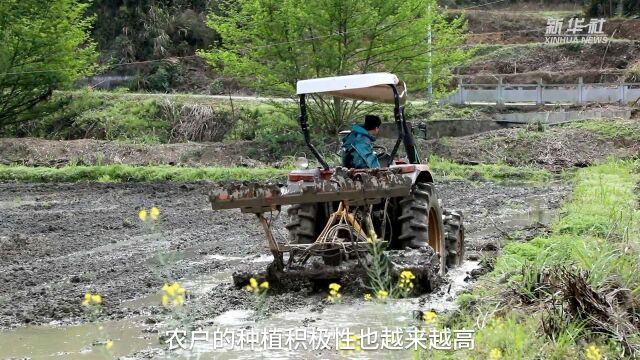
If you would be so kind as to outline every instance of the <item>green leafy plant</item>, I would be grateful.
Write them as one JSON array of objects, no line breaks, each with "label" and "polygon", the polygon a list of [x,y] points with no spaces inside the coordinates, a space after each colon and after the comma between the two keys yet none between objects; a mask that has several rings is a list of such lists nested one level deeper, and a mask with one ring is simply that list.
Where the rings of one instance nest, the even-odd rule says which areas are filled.
[{"label": "green leafy plant", "polygon": [[[213,66],[253,88],[273,94],[292,94],[297,80],[316,77],[387,71],[391,71],[405,78],[411,89],[426,88],[426,76],[424,69],[431,64],[436,92],[442,90],[448,82],[452,65],[469,57],[468,52],[457,45],[463,44],[467,24],[461,16],[449,21],[435,0],[396,0],[383,2],[350,0],[346,1],[324,0],[296,2],[264,2],[256,0],[220,1],[219,10],[210,14],[209,25],[225,39],[220,49],[200,52]],[[330,98],[312,97],[311,115],[322,124],[326,132],[334,133],[342,129],[362,112],[361,102]],[[434,42],[431,48],[425,40],[425,31],[430,25],[432,30]]]},{"label": "green leafy plant", "polygon": [[[639,162],[612,160],[603,164],[581,169],[575,174],[576,186],[570,201],[563,205],[561,218],[553,225],[551,234],[523,243],[515,242],[505,245],[492,271],[482,278],[472,292],[458,299],[463,306],[450,320],[449,326],[475,327],[477,352],[488,355],[496,348],[503,358],[533,359],[542,357],[552,359],[580,358],[595,359],[631,357],[640,347],[640,339],[635,335],[638,330],[632,314],[625,310],[640,300],[640,281],[637,275],[640,270],[639,244],[640,216],[636,187],[640,180],[639,174],[635,171]],[[625,293],[625,297],[615,297],[620,293]]]},{"label": "green leafy plant", "polygon": [[37,118],[53,106],[45,103],[55,89],[64,88],[80,77],[93,71],[96,56],[95,47],[88,36],[93,19],[84,16],[88,5],[77,0],[54,0],[45,2],[34,0],[7,0],[0,2],[0,40],[3,44],[0,48],[0,132],[8,132],[11,127],[28,120]]}]

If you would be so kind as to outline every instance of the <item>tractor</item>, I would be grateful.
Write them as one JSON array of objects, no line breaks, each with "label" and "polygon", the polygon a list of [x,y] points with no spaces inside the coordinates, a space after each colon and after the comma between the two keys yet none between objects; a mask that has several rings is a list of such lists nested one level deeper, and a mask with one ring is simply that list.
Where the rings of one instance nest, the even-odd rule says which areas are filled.
[{"label": "tractor", "polygon": [[[432,291],[449,268],[460,265],[464,257],[464,232],[463,217],[461,212],[441,209],[433,176],[426,164],[422,162],[404,113],[407,96],[406,84],[390,73],[373,73],[304,80],[297,82],[300,128],[306,144],[319,166],[315,168],[308,168],[308,161],[300,161],[299,168],[288,173],[288,184],[231,183],[211,191],[209,195],[213,210],[240,208],[242,212],[256,214],[265,231],[267,244],[275,259],[262,276],[266,279],[277,282],[287,278],[307,278],[318,280],[330,278],[366,276],[372,246],[383,246],[392,277],[409,268],[418,278],[417,282],[424,291]],[[374,147],[382,167],[375,169],[351,169],[329,165],[312,143],[308,123],[307,99],[313,94],[331,96],[370,102],[394,104],[393,116],[397,138],[390,153],[383,147]],[[285,226],[289,236],[277,238],[273,230],[274,221],[280,214],[283,206],[287,206],[288,221]],[[235,283],[240,286],[248,281],[248,274],[234,274]],[[404,145],[406,158],[401,159],[398,155],[400,145]]]}]

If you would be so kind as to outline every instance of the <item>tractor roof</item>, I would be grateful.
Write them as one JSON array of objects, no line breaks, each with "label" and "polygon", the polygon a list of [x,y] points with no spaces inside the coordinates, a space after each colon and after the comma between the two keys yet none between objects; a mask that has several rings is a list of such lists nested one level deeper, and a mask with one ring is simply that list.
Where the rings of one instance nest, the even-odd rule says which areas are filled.
[{"label": "tractor roof", "polygon": [[330,77],[297,81],[297,94],[325,93],[334,96],[367,101],[374,102],[394,103],[394,95],[390,85],[395,85],[400,96],[400,101],[403,105],[406,101],[406,88],[404,82],[400,81],[394,74],[388,73],[372,73],[368,74],[364,74]]}]

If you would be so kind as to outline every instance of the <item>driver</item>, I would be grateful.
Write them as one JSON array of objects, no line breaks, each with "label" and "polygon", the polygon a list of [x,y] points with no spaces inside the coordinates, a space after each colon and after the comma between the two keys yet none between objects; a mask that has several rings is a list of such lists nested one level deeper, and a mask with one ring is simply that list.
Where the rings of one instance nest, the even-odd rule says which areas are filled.
[{"label": "driver", "polygon": [[380,131],[381,119],[375,115],[366,115],[364,121],[364,125],[353,124],[350,133],[343,138],[342,153],[342,166],[349,168],[380,168],[379,160],[373,150],[373,143]]}]

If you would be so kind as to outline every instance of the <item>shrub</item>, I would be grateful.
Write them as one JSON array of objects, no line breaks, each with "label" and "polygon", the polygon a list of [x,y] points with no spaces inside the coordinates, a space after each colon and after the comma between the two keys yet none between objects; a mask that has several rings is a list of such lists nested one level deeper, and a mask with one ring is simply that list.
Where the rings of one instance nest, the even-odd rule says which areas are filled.
[{"label": "shrub", "polygon": [[127,140],[146,139],[155,142],[165,142],[167,139],[168,124],[160,119],[158,103],[154,100],[149,100],[139,101],[134,100],[130,101],[119,101],[107,103],[105,107],[84,112],[79,115],[72,125],[84,133],[84,138],[90,138],[110,140],[123,139]]},{"label": "shrub", "polygon": [[169,100],[164,100],[159,106],[161,111],[162,117],[171,126],[170,135],[171,142],[190,141],[222,141],[230,129],[234,127],[235,118],[229,109],[222,107],[192,103],[179,104]]},{"label": "shrub", "polygon": [[248,140],[269,141],[289,138],[291,134],[300,132],[298,124],[293,114],[285,108],[276,107],[272,105],[263,104],[255,107],[244,107],[240,108],[239,120],[231,133],[230,138],[237,140]]},{"label": "shrub", "polygon": [[25,136],[35,136],[53,139],[72,139],[89,138],[109,140],[129,140],[149,142],[163,142],[168,140],[169,125],[161,118],[159,106],[155,100],[151,99],[143,100],[131,99],[90,92],[76,92],[71,94],[57,94],[54,100],[60,102],[61,106],[55,111],[49,113],[40,121],[30,123],[22,128],[18,135]]},{"label": "shrub", "polygon": [[183,81],[183,68],[180,64],[164,63],[159,63],[161,64],[154,65],[139,71],[137,75],[129,84],[129,89],[138,91],[143,90],[155,92],[161,92],[166,93],[170,92],[178,86]]},{"label": "shrub", "polygon": [[74,81],[93,72],[96,56],[95,45],[90,38],[93,17],[85,17],[88,6],[87,2],[74,0],[52,0],[48,1],[26,0],[2,0],[0,4],[0,18],[2,22],[0,29],[0,38],[2,42],[0,49],[0,133],[13,134],[15,127],[25,122],[41,118],[45,112],[52,110],[47,102],[54,90],[72,85]]}]

